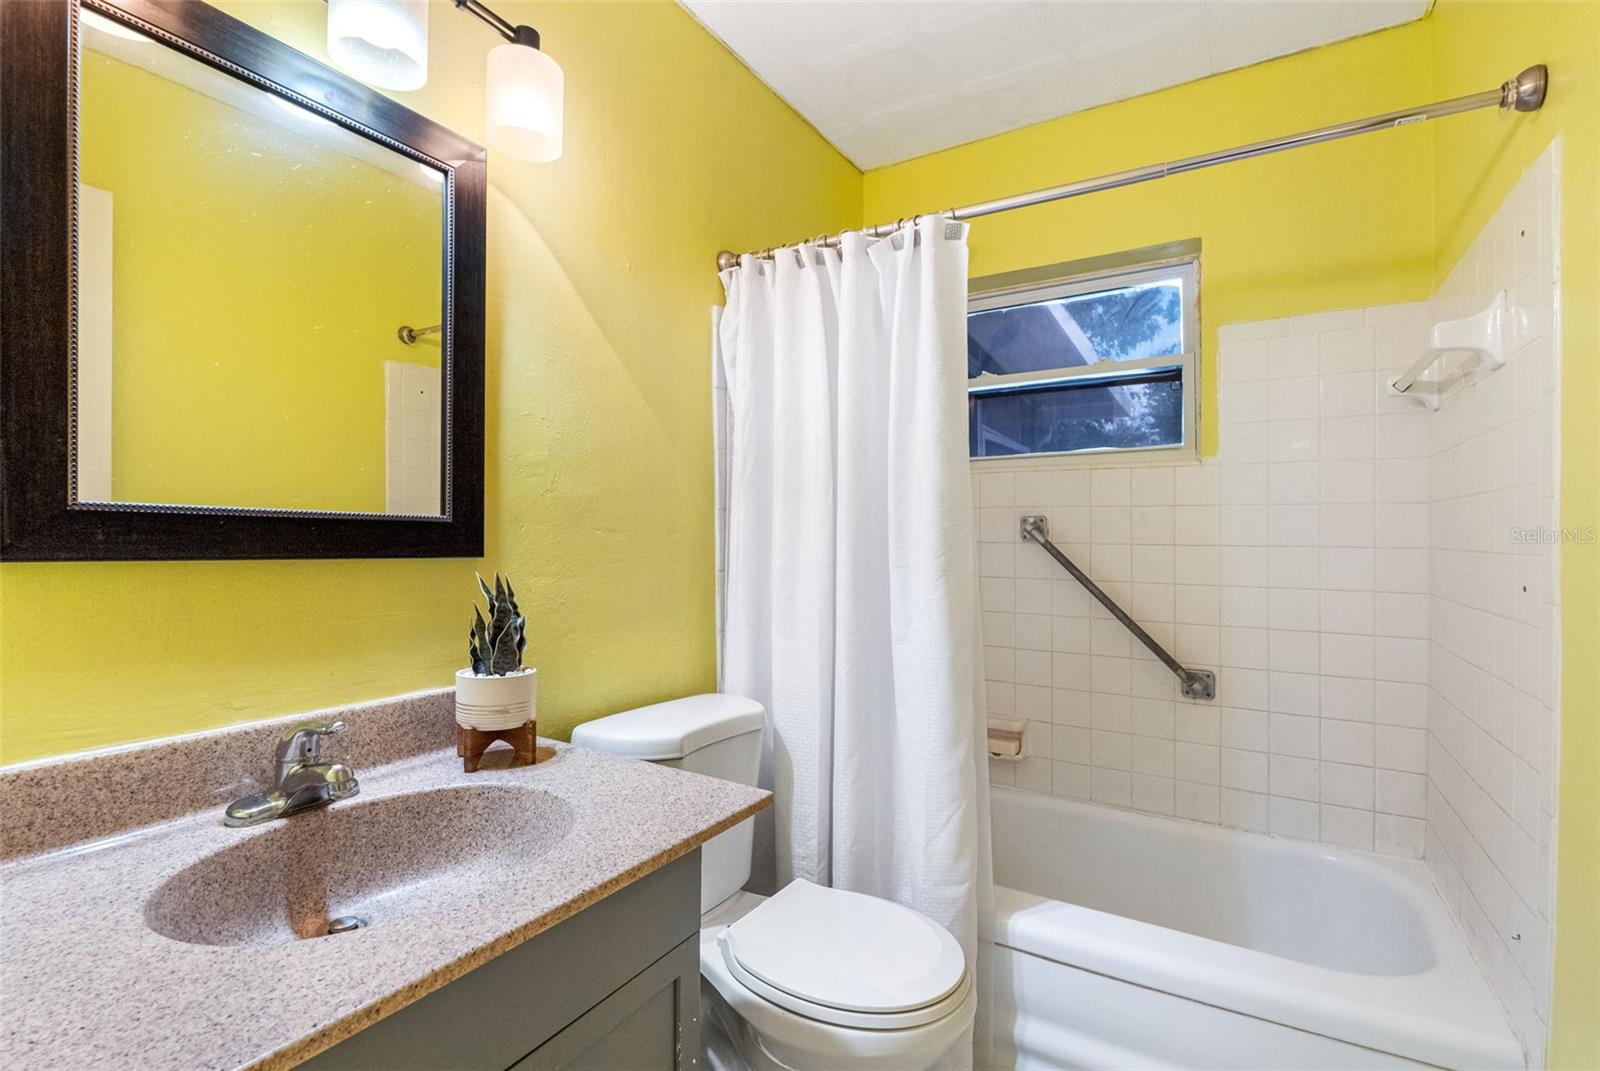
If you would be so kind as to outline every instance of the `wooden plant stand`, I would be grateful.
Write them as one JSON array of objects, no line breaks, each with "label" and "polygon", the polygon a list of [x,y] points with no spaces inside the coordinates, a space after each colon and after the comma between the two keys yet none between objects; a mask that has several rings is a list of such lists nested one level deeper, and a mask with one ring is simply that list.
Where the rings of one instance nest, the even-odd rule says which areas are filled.
[{"label": "wooden plant stand", "polygon": [[530,720],[522,725],[510,729],[487,731],[457,726],[457,751],[463,762],[463,770],[468,773],[477,772],[484,753],[495,740],[503,740],[513,748],[513,756],[509,766],[515,767],[533,765],[538,761],[538,750],[536,744],[536,721]]}]

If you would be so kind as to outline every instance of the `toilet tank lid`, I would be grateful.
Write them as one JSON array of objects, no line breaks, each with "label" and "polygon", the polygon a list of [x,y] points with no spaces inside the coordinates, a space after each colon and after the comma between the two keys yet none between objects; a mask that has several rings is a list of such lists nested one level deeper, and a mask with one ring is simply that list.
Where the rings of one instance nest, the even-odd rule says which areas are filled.
[{"label": "toilet tank lid", "polygon": [[680,758],[722,740],[762,729],[765,722],[763,706],[750,698],[723,694],[700,694],[628,710],[580,724],[573,729],[571,743],[637,759],[660,760]]}]

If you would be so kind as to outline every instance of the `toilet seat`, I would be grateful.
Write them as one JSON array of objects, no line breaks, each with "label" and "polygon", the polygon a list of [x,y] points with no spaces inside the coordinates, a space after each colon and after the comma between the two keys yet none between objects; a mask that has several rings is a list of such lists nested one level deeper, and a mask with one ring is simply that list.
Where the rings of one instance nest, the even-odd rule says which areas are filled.
[{"label": "toilet seat", "polygon": [[[882,1029],[836,1025],[786,1008],[758,993],[734,976],[717,941],[725,926],[714,923],[701,931],[700,948],[703,999],[706,1003],[702,1037],[707,1047],[707,1067],[722,1071],[915,1071],[932,1067],[971,1030],[975,1016],[977,985],[972,981],[960,988],[964,997],[941,1018],[917,1027]],[[719,1063],[709,1059],[713,1048],[726,1057],[725,1043],[738,1053],[736,1061]]]},{"label": "toilet seat", "polygon": [[743,971],[733,959],[724,953],[723,961],[732,976],[752,994],[776,1006],[816,1022],[862,1030],[900,1030],[934,1023],[956,1011],[968,997],[971,987],[970,975],[964,975],[954,990],[934,1004],[900,1013],[877,1013],[855,1012],[803,1000],[774,987]]},{"label": "toilet seat", "polygon": [[891,1030],[921,1026],[938,1021],[962,1006],[972,986],[960,946],[946,930],[916,911],[882,899],[797,880],[717,934],[718,951],[729,974],[754,995],[808,1019],[856,1029]]}]

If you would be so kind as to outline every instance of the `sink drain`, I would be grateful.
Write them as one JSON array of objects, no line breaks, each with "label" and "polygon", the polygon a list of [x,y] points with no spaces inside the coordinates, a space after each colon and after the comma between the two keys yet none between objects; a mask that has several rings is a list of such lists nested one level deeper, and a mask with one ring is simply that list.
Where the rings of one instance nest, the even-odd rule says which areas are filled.
[{"label": "sink drain", "polygon": [[355,915],[347,915],[337,917],[329,921],[326,931],[326,935],[332,935],[350,932],[366,927],[369,923],[366,919]]}]

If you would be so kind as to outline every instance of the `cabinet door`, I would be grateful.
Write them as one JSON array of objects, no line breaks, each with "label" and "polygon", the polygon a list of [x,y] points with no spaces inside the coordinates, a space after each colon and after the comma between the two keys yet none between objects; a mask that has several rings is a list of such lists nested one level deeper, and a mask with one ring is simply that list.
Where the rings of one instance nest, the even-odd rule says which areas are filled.
[{"label": "cabinet door", "polygon": [[696,933],[512,1067],[510,1071],[614,1071],[622,1067],[634,1071],[687,1071],[698,1066],[700,1009],[699,938]]},{"label": "cabinet door", "polygon": [[[698,849],[602,899],[581,912],[327,1050],[300,1067],[304,1071],[502,1071],[577,1022],[688,941],[698,942],[700,864]],[[330,954],[342,937],[329,937]],[[616,1063],[609,1071],[630,1066]]]}]

